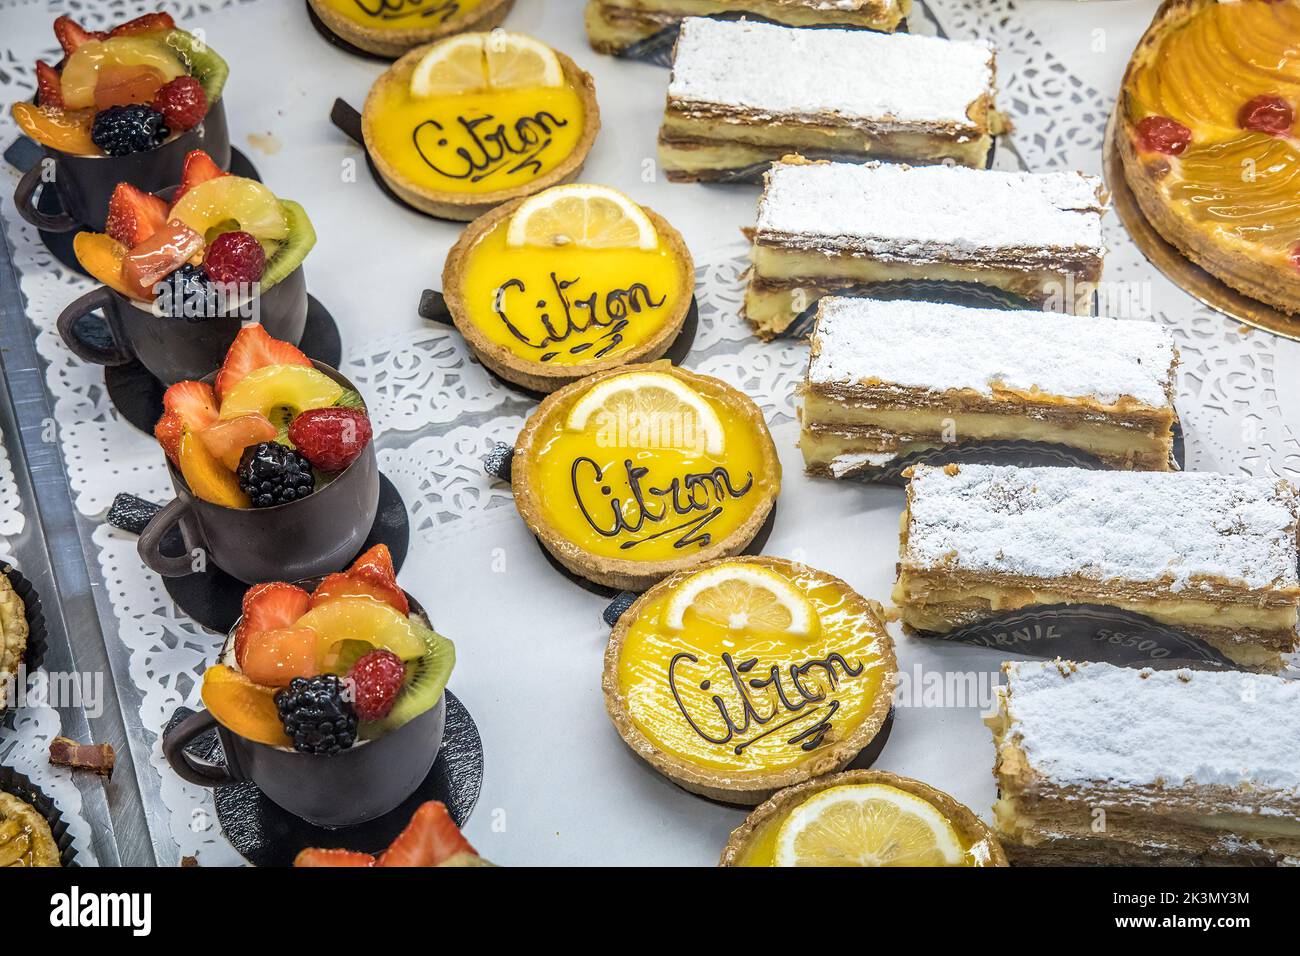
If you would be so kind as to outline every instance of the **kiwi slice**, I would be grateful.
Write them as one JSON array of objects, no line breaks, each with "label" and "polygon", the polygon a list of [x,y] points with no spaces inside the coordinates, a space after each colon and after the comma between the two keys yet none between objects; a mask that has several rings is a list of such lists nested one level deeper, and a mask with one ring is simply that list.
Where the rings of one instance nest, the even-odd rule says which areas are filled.
[{"label": "kiwi slice", "polygon": [[316,242],[316,233],[304,209],[296,202],[281,199],[280,203],[289,227],[287,236],[267,258],[261,280],[261,286],[263,293],[287,276],[300,265]]},{"label": "kiwi slice", "polygon": [[191,74],[201,85],[209,104],[214,103],[221,95],[230,70],[226,61],[196,36],[184,30],[176,29],[164,35],[163,42],[181,55],[188,65]]},{"label": "kiwi slice", "polygon": [[445,689],[455,662],[455,646],[450,640],[425,627],[413,618],[410,622],[428,646],[428,652],[421,657],[407,663],[405,680],[390,713],[380,720],[362,724],[360,729],[362,738],[374,738],[397,729],[435,705]]}]

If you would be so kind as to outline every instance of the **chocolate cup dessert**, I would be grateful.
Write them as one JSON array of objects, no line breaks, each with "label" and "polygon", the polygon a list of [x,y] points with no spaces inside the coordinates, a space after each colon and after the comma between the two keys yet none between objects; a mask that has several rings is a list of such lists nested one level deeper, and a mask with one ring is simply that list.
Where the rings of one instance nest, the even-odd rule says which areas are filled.
[{"label": "chocolate cup dessert", "polygon": [[[230,170],[231,150],[223,99],[219,98],[210,108],[202,123],[153,149],[122,156],[71,154],[42,144],[43,157],[22,176],[14,192],[14,203],[18,213],[25,221],[45,232],[63,233],[76,230],[105,231],[109,200],[118,183],[126,182],[146,192],[156,193],[181,182],[185,157],[196,148],[205,151],[222,170]],[[37,208],[36,194],[40,187],[54,185],[64,211],[58,214],[44,213]]]},{"label": "chocolate cup dessert", "polygon": [[[359,552],[374,524],[379,500],[379,475],[373,440],[355,461],[323,488],[295,501],[264,508],[232,508],[204,500],[192,494],[178,468],[169,459],[168,468],[177,496],[152,518],[138,539],[138,553],[147,566],[164,577],[178,577],[196,573],[196,560],[208,561],[245,583],[307,579],[340,570]],[[163,554],[161,544],[172,527],[179,526],[186,553],[175,556]],[[348,389],[355,390],[351,382],[331,367],[313,361],[314,367]],[[214,371],[201,380],[211,385],[217,375]]]},{"label": "chocolate cup dessert", "polygon": [[[446,697],[444,693],[433,707],[395,730],[331,756],[312,755],[248,740],[217,723],[211,712],[202,709],[184,720],[163,737],[163,753],[172,769],[185,781],[210,788],[252,781],[268,798],[288,812],[318,826],[334,828],[360,824],[384,815],[406,800],[428,776],[440,751],[446,720]],[[225,766],[199,758],[185,749],[195,738],[215,727],[225,760]],[[416,600],[407,594],[412,612],[428,624],[428,616]],[[312,590],[321,580],[317,577],[297,584]],[[235,631],[232,627],[223,656],[232,645]]]},{"label": "chocolate cup dessert", "polygon": [[[100,286],[70,303],[58,317],[57,327],[62,340],[78,358],[92,364],[112,366],[138,361],[165,385],[201,377],[220,365],[244,322],[260,322],[272,337],[297,345],[303,336],[308,312],[308,299],[303,269],[301,265],[264,293],[258,293],[243,303],[233,303],[219,315],[193,319],[155,315],[150,305],[139,303],[106,286]],[[113,341],[108,346],[90,342],[78,335],[78,323],[86,316],[102,310]]]}]

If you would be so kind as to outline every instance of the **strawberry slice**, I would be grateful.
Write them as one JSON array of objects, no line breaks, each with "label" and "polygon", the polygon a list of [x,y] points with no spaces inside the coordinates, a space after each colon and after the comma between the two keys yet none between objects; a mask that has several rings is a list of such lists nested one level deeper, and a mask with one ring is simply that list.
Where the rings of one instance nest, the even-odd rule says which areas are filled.
[{"label": "strawberry slice", "polygon": [[242,615],[236,634],[234,647],[236,662],[242,667],[249,650],[249,640],[254,634],[290,628],[310,607],[310,595],[304,590],[286,582],[269,582],[256,585],[248,590],[243,598]]},{"label": "strawberry slice", "polygon": [[130,248],[138,245],[151,237],[166,224],[167,204],[163,199],[141,190],[129,183],[121,182],[116,186],[109,203],[105,230],[108,235]]},{"label": "strawberry slice", "polygon": [[63,108],[63,101],[60,75],[56,68],[38,59],[35,69],[37,81],[37,102],[40,107]]},{"label": "strawberry slice", "polygon": [[312,604],[313,608],[336,598],[345,597],[366,597],[390,606],[404,615],[409,614],[409,602],[400,588],[380,586],[345,572],[329,574],[312,593]]},{"label": "strawberry slice", "polygon": [[176,413],[185,428],[197,432],[202,430],[215,422],[218,417],[218,405],[211,386],[205,383],[196,381],[180,381],[171,386],[164,392],[163,405],[166,413]]},{"label": "strawberry slice", "polygon": [[376,861],[374,855],[342,849],[330,849],[308,848],[301,851],[295,858],[294,867],[373,867]]},{"label": "strawberry slice", "polygon": [[161,31],[169,31],[176,28],[175,21],[170,14],[163,12],[154,12],[136,18],[112,28],[108,35],[114,37]]},{"label": "strawberry slice", "polygon": [[56,37],[65,54],[71,54],[89,40],[103,40],[109,35],[105,33],[86,30],[69,16],[65,14],[60,16],[54,21],[53,28]]},{"label": "strawberry slice", "polygon": [[434,867],[459,854],[466,853],[477,856],[477,852],[461,833],[451,818],[444,804],[438,801],[428,801],[417,809],[409,824],[378,859],[377,865],[381,867]]},{"label": "strawberry slice", "polygon": [[154,429],[154,433],[168,458],[179,467],[179,454],[181,438],[185,429],[184,424],[179,414],[175,412],[166,412],[157,422]]},{"label": "strawberry slice", "polygon": [[238,333],[227,354],[215,382],[215,390],[218,398],[224,395],[248,374],[257,369],[274,365],[299,365],[310,366],[311,362],[300,350],[288,343],[275,339],[259,324],[244,326]]},{"label": "strawberry slice", "polygon": [[207,153],[201,150],[192,150],[185,158],[183,165],[181,182],[173,197],[173,204],[181,198],[188,190],[201,183],[226,175]]},{"label": "strawberry slice", "polygon": [[358,556],[345,575],[357,582],[365,589],[362,593],[368,593],[393,607],[404,615],[409,614],[409,603],[404,592],[397,583],[391,553],[385,544],[380,543]]}]

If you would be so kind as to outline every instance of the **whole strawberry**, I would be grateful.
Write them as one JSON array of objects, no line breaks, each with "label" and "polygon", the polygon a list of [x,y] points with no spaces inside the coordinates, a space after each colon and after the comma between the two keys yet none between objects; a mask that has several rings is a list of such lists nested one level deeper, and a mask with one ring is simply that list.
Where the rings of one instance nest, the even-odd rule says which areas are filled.
[{"label": "whole strawberry", "polygon": [[155,95],[152,104],[153,108],[163,114],[169,129],[174,132],[192,129],[205,118],[208,108],[207,99],[201,84],[191,76],[178,76],[162,86]]},{"label": "whole strawberry", "polygon": [[348,673],[347,678],[353,688],[353,707],[360,721],[372,721],[381,719],[389,714],[401,689],[405,676],[405,665],[395,653],[386,649],[377,649],[367,653],[356,662]]},{"label": "whole strawberry", "polygon": [[225,284],[236,283],[254,283],[260,281],[265,263],[265,253],[259,241],[249,233],[241,231],[232,231],[221,234],[214,239],[205,252],[203,262],[204,270],[213,282]]},{"label": "whole strawberry", "polygon": [[359,409],[343,407],[328,407],[304,411],[293,420],[288,429],[288,440],[318,469],[325,472],[338,472],[344,470],[362,453],[372,436],[371,424],[365,412]]}]

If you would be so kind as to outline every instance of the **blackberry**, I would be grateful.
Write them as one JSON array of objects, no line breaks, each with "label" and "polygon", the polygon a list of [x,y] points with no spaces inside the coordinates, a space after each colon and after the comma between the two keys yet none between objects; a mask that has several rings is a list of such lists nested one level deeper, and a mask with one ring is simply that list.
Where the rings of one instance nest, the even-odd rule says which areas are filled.
[{"label": "blackberry", "polygon": [[141,104],[110,107],[97,113],[94,119],[91,132],[92,141],[109,156],[122,156],[153,149],[168,138],[170,131],[162,114],[149,106]]},{"label": "blackberry", "polygon": [[337,675],[323,674],[309,678],[295,677],[287,687],[275,692],[274,699],[285,733],[292,739],[296,751],[313,754],[334,754],[351,747],[356,739],[358,720],[352,704],[344,698],[345,685]]},{"label": "blackberry", "polygon": [[157,300],[161,314],[172,317],[183,318],[187,321],[199,321],[214,316],[220,308],[216,291],[202,267],[187,262],[160,282],[162,286]]},{"label": "blackberry", "polygon": [[314,490],[314,476],[310,462],[299,452],[278,442],[268,440],[244,449],[237,471],[238,484],[249,496],[255,509],[288,503],[305,497]]}]

